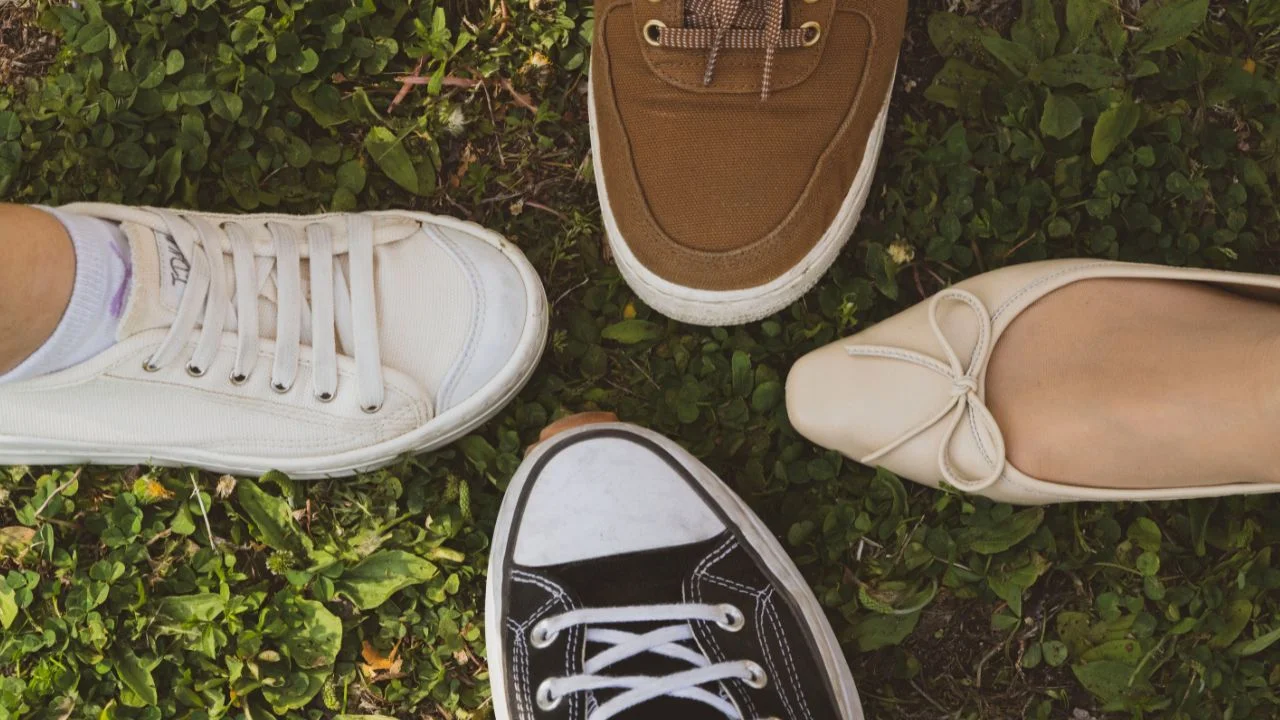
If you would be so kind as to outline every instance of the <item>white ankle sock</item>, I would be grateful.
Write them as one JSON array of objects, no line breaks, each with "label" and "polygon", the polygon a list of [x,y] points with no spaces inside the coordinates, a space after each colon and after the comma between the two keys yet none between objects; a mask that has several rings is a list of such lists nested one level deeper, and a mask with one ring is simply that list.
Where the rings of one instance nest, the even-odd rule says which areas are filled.
[{"label": "white ankle sock", "polygon": [[60,322],[46,342],[22,363],[8,373],[0,376],[0,383],[16,381],[53,373],[76,365],[99,354],[117,343],[117,332],[131,285],[131,264],[128,246],[124,234],[117,225],[100,219],[41,207],[56,217],[65,227],[73,243],[76,259],[76,273],[72,296]]}]

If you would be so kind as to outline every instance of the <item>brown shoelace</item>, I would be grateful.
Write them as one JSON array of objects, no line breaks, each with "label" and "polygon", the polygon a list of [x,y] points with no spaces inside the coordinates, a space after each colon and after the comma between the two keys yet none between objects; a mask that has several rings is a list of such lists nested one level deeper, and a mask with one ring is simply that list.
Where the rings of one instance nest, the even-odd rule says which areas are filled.
[{"label": "brown shoelace", "polygon": [[656,39],[659,46],[682,49],[700,49],[709,51],[703,83],[709,85],[712,81],[717,58],[721,48],[738,49],[763,49],[765,53],[761,99],[767,99],[770,89],[774,56],[778,49],[799,48],[812,43],[816,38],[817,27],[784,28],[783,18],[786,0],[689,0],[686,7],[686,27],[662,27]]}]

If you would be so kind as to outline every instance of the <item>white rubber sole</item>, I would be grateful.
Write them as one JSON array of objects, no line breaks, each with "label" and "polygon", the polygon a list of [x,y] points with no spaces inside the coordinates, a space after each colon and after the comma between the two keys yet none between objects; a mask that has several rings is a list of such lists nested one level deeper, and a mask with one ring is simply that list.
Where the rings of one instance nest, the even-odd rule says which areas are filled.
[{"label": "white rubber sole", "polygon": [[722,326],[742,324],[759,320],[785,308],[805,294],[819,282],[850,238],[859,220],[870,192],[883,142],[893,84],[885,97],[855,179],[833,223],[801,262],[770,282],[756,287],[725,291],[703,290],[673,283],[659,276],[640,263],[630,249],[618,226],[611,208],[599,155],[599,141],[593,83],[588,82],[589,108],[593,166],[606,235],[617,266],[627,283],[646,304],[666,316],[686,323],[705,326]]},{"label": "white rubber sole", "polygon": [[562,444],[584,434],[611,430],[635,435],[661,447],[681,464],[724,513],[793,599],[810,629],[836,698],[842,720],[864,720],[859,696],[848,664],[827,618],[808,584],[773,534],[746,504],[708,468],[676,443],[652,431],[625,423],[598,423],[567,430],[543,442],[528,456],[511,482],[502,503],[491,546],[486,599],[486,646],[496,720],[513,720],[510,701],[507,696],[506,667],[502,622],[506,615],[506,601],[503,585],[510,534],[524,488],[539,460]]},{"label": "white rubber sole", "polygon": [[526,288],[527,321],[514,353],[500,372],[483,389],[456,406],[435,417],[416,431],[375,445],[330,456],[295,459],[263,458],[225,454],[181,447],[157,448],[144,451],[0,435],[0,465],[150,465],[166,467],[195,467],[218,473],[257,476],[276,469],[295,479],[317,479],[348,476],[385,467],[403,456],[435,450],[459,439],[497,415],[517,395],[534,374],[546,344],[549,325],[548,302],[539,275],[521,251],[503,237],[472,222],[420,214],[434,223],[461,228],[500,250],[517,267]]}]

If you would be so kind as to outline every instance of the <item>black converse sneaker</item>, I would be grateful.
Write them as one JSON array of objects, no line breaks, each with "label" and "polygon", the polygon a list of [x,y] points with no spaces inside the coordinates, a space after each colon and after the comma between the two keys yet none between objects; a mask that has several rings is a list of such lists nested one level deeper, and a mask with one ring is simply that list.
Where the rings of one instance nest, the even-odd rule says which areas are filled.
[{"label": "black converse sneaker", "polygon": [[863,720],[859,699],[845,658],[816,598],[777,540],[747,506],[704,465],[672,441],[632,425],[605,422],[566,430],[540,444],[518,471],[501,508],[490,561],[486,630],[494,701],[497,720]]}]

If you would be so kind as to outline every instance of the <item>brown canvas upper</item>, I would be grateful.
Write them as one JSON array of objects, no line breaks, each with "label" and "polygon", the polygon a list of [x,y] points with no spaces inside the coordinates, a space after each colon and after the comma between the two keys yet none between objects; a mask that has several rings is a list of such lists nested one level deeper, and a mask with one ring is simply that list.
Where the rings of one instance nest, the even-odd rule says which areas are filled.
[{"label": "brown canvas upper", "polygon": [[767,52],[759,48],[738,49],[726,45],[718,51],[712,81],[705,85],[709,50],[653,46],[644,39],[645,25],[655,19],[670,27],[685,27],[685,0],[597,0],[592,80],[601,163],[609,205],[626,244],[645,267],[673,283],[708,290],[740,289],[767,283],[800,262],[832,224],[857,174],[873,127],[891,87],[906,14],[906,0],[786,0],[785,27],[791,31],[813,21],[822,28],[814,46],[779,48],[773,54],[765,99],[761,98]]}]

